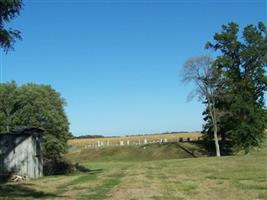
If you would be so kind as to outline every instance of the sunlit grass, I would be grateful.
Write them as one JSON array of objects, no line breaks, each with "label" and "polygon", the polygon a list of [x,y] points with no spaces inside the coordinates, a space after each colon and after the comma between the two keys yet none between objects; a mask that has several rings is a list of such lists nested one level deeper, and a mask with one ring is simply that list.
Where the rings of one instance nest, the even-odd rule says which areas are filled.
[{"label": "sunlit grass", "polygon": [[[82,160],[79,154],[74,154],[68,158],[74,161],[79,160],[84,165],[91,169],[91,172],[74,174],[66,176],[54,176],[46,177],[25,183],[0,185],[0,199],[91,199],[111,199],[116,200],[127,199],[178,200],[187,199],[212,200],[216,199],[237,200],[266,199],[267,195],[267,149],[265,145],[262,150],[256,150],[248,155],[228,156],[219,158],[213,157],[186,158],[174,159],[164,159],[158,160],[149,158],[148,154],[140,160],[131,160],[130,154],[124,154],[124,159],[116,161],[107,161],[90,156],[82,156]],[[106,157],[107,158],[109,153],[107,152]],[[172,151],[170,147],[170,155]],[[168,153],[167,151],[159,151]],[[161,154],[157,155],[161,158]],[[90,154],[90,151],[85,152]]]}]

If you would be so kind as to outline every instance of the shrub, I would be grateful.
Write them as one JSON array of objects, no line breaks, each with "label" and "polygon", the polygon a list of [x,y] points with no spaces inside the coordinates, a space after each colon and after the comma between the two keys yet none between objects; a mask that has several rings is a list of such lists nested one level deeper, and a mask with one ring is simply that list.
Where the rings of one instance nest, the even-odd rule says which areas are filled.
[{"label": "shrub", "polygon": [[76,172],[87,172],[91,171],[87,168],[79,164],[80,163],[72,164],[71,162],[67,161],[62,158],[58,159],[48,159],[44,160],[43,171],[44,175],[48,176],[49,175],[63,175],[70,174]]}]

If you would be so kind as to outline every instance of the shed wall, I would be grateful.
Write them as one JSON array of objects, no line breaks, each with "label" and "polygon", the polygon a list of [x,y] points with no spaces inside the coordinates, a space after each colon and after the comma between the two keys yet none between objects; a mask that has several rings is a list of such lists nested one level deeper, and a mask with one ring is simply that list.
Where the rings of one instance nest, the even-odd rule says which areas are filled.
[{"label": "shed wall", "polygon": [[24,135],[7,134],[3,135],[0,135],[0,163],[1,165],[0,170],[0,174],[4,175],[12,172],[18,175],[25,176],[32,178],[37,178],[43,176],[43,166],[41,150],[40,146],[41,144],[40,137],[33,135]]}]

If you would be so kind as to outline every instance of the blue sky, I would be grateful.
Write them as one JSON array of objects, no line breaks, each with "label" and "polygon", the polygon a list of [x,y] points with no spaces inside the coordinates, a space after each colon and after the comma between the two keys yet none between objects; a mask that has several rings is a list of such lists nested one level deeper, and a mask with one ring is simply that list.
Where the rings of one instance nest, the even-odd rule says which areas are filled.
[{"label": "blue sky", "polygon": [[204,108],[197,100],[187,102],[187,95],[192,89],[190,85],[185,85],[180,81],[179,72],[186,59],[193,56],[213,53],[204,49],[205,42],[212,40],[214,33],[221,30],[221,25],[233,21],[237,22],[242,27],[251,23],[255,24],[259,21],[266,21],[266,1],[251,0],[225,1],[220,0],[168,1],[143,1],[128,1],[52,0],[25,0],[25,4],[20,16],[8,25],[23,32],[23,41],[16,43],[15,50],[3,56],[3,82],[14,80],[19,84],[32,82],[52,85],[67,101],[66,111],[70,122],[70,128],[74,135],[89,134],[118,135],[141,133],[149,133],[169,131],[188,131],[201,130],[203,121],[201,114]]}]

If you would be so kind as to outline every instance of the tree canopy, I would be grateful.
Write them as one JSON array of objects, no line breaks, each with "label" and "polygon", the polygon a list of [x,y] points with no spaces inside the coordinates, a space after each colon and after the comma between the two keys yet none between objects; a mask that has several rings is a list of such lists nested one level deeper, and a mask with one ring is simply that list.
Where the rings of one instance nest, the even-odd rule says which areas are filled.
[{"label": "tree canopy", "polygon": [[262,142],[264,130],[266,126],[266,109],[264,106],[264,93],[267,89],[266,65],[267,63],[267,31],[265,26],[261,21],[256,25],[247,25],[240,34],[239,24],[232,22],[227,25],[222,25],[222,31],[214,35],[214,42],[208,42],[206,47],[219,53],[219,55],[216,59],[214,64],[220,71],[220,80],[222,84],[216,89],[220,92],[220,96],[216,98],[216,104],[221,114],[218,123],[219,127],[219,131],[223,141],[231,142],[230,146],[238,149],[242,149],[248,152],[253,147],[259,146]]},{"label": "tree canopy", "polygon": [[18,15],[19,15],[23,5],[22,0],[1,0],[0,3],[0,48],[3,48],[6,52],[11,49],[12,49],[14,44],[17,39],[21,39],[21,33],[19,30],[15,30],[11,28],[6,28],[6,23],[8,23],[12,20]]},{"label": "tree canopy", "polygon": [[[222,31],[217,33],[213,37],[214,41],[206,43],[206,48],[216,51],[218,56],[214,60],[209,66],[208,62],[203,62],[205,57],[192,58],[187,61],[184,67],[187,73],[183,74],[184,79],[196,82],[196,92],[206,106],[206,108],[203,113],[206,123],[203,130],[204,138],[210,141],[214,140],[216,144],[216,134],[220,141],[220,147],[226,152],[243,149],[247,154],[252,147],[259,147],[262,143],[266,126],[267,117],[266,110],[264,103],[264,93],[267,89],[267,79],[266,75],[267,57],[267,29],[263,22],[260,22],[256,25],[247,25],[240,34],[239,24],[233,22],[222,26]],[[215,144],[217,150],[218,146]]]},{"label": "tree canopy", "polygon": [[66,150],[67,142],[69,136],[69,123],[63,107],[66,105],[65,101],[58,92],[48,85],[40,85],[31,83],[19,86],[14,82],[10,83],[0,84],[0,131],[5,132],[14,131],[21,128],[32,127],[40,128],[44,130],[44,152],[46,157],[53,156],[58,156]]}]

